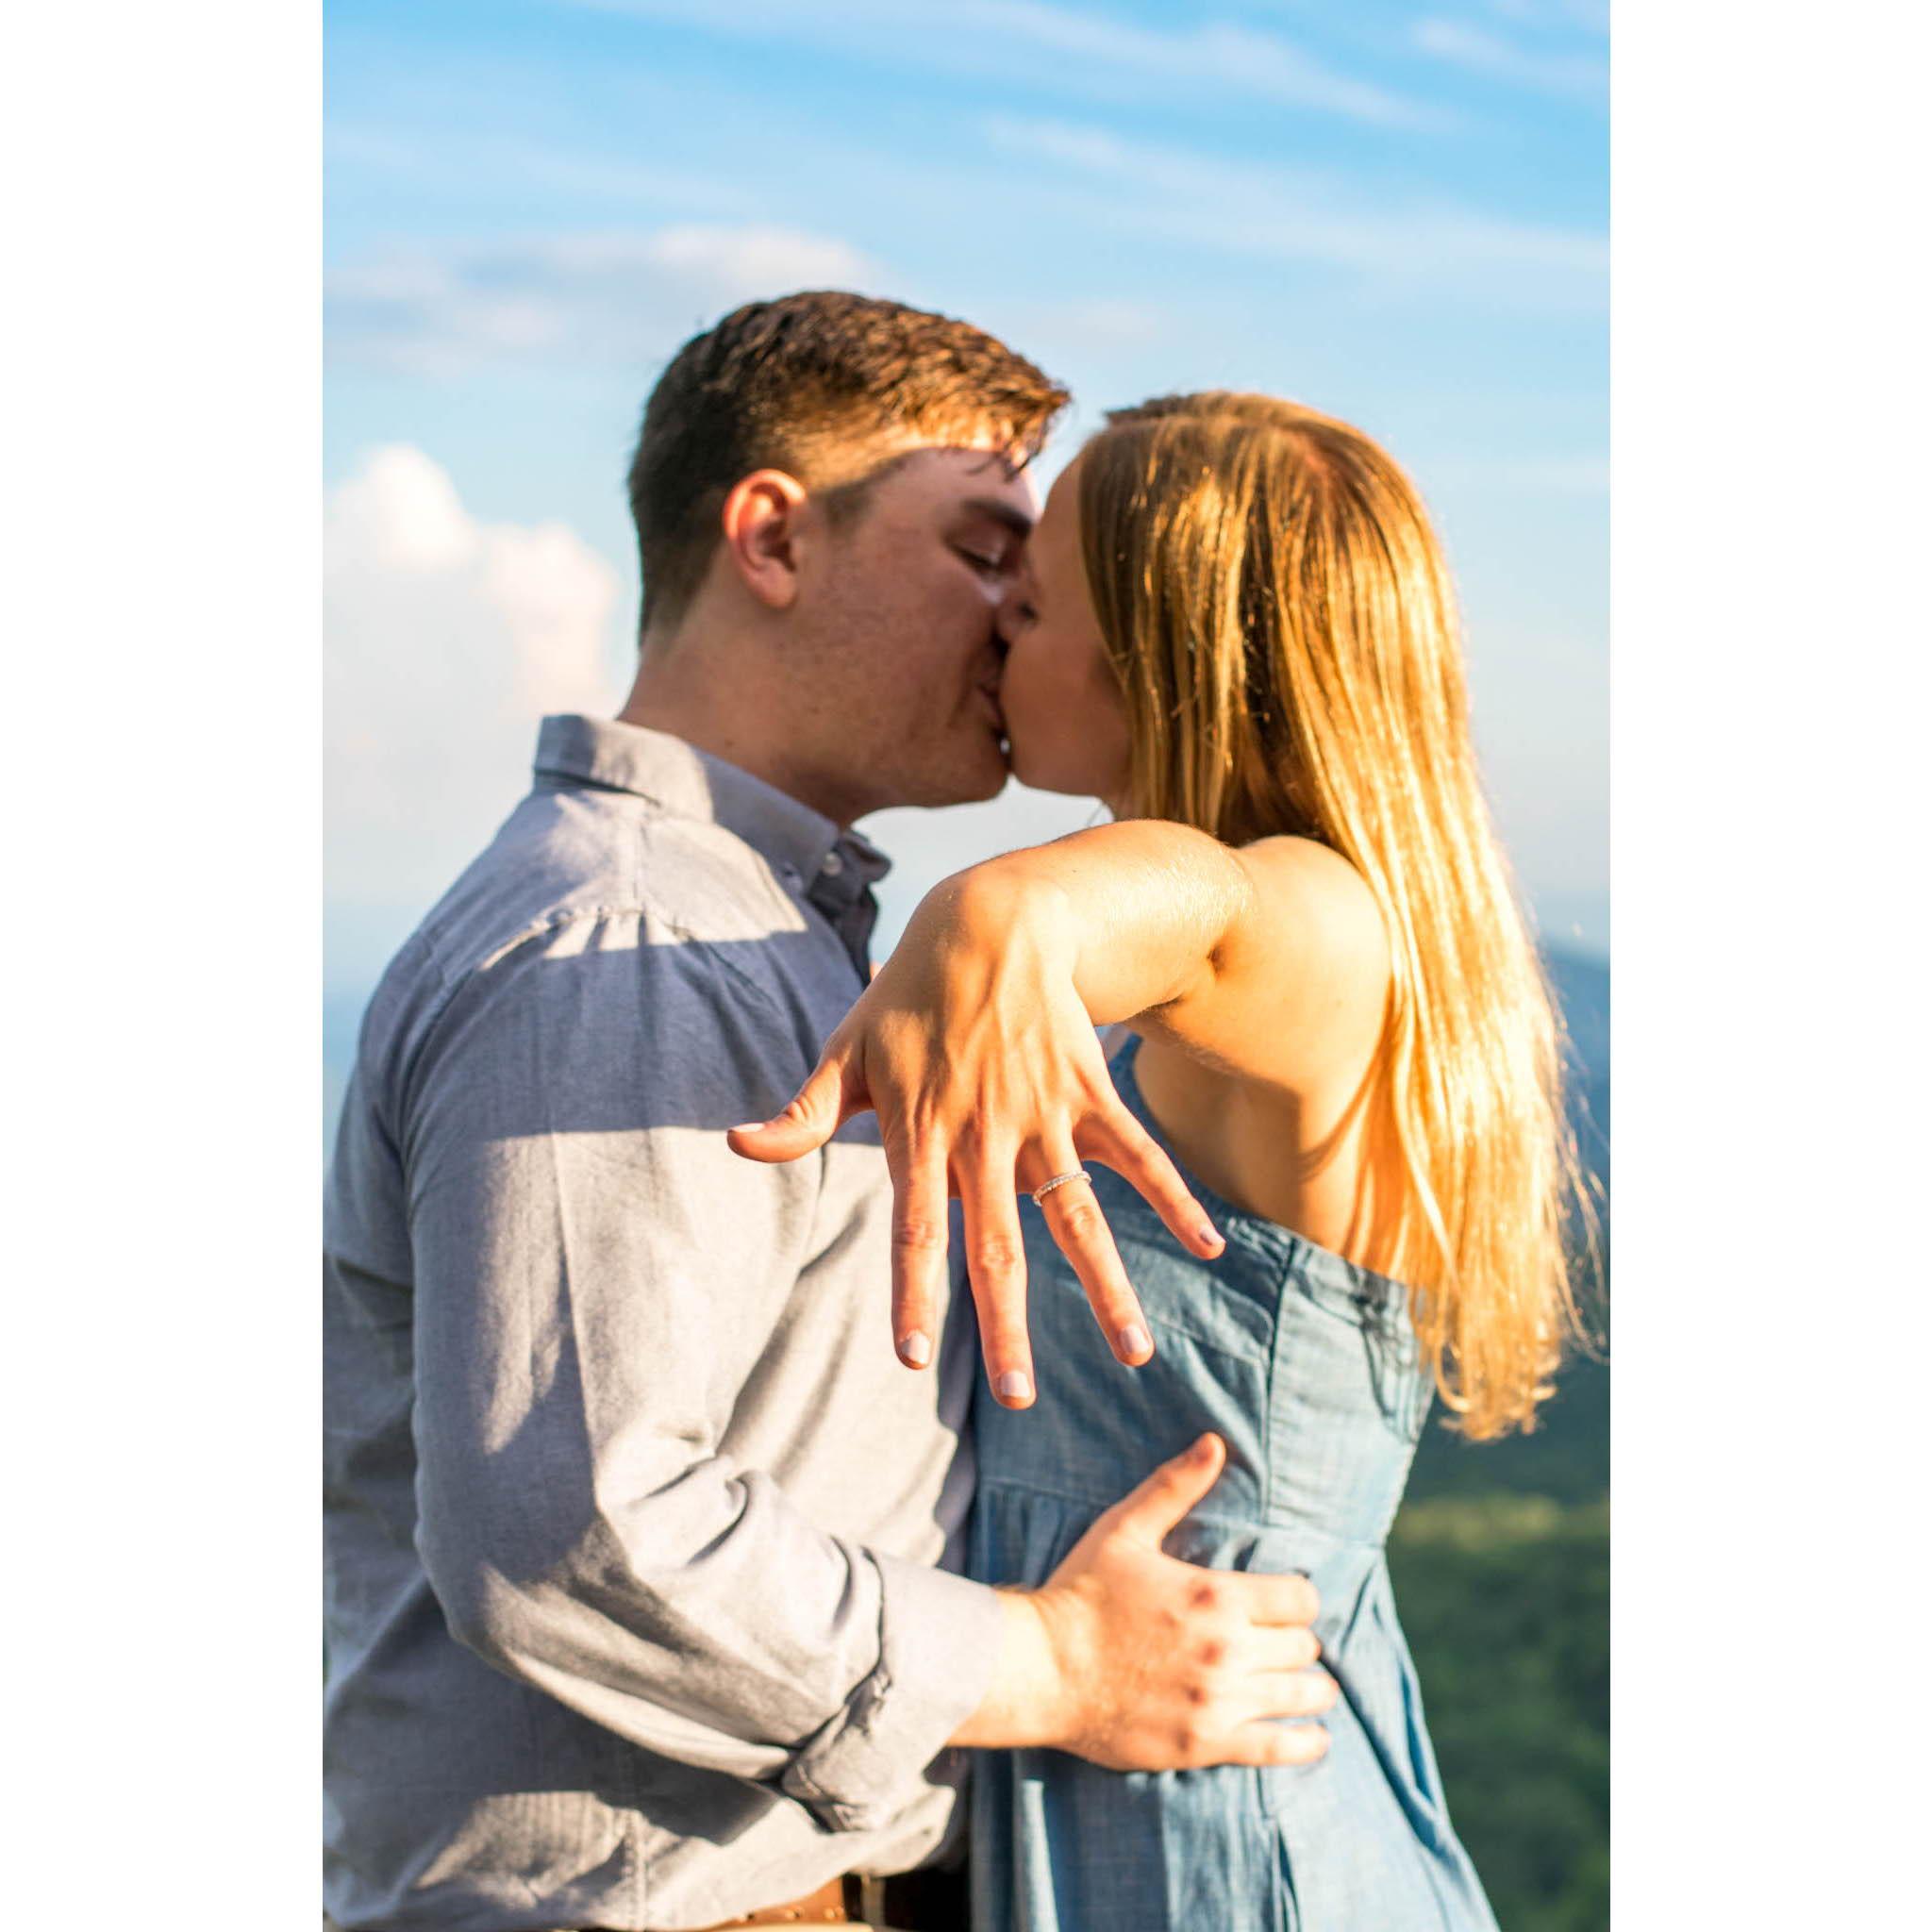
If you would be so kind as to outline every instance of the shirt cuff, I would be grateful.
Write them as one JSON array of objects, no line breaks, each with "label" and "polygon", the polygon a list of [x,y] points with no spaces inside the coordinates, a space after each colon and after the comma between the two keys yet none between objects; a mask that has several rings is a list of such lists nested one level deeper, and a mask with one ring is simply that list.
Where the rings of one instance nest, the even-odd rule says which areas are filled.
[{"label": "shirt cuff", "polygon": [[870,1830],[885,1826],[921,1794],[922,1775],[989,1691],[1002,1637],[1003,1611],[992,1589],[947,1572],[879,1553],[868,1553],[881,1575],[879,1662],[835,1718],[799,1748],[780,1778],[782,1788],[834,1830]]}]

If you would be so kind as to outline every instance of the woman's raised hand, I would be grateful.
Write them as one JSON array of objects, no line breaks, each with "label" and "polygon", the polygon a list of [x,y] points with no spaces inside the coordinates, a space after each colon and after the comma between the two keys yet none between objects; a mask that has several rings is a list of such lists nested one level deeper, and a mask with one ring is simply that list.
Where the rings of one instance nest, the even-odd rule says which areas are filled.
[{"label": "woman's raised hand", "polygon": [[[1017,1197],[1097,1160],[1130,1180],[1184,1246],[1210,1257],[1224,1245],[1169,1158],[1118,1098],[1074,976],[1076,947],[1052,891],[1024,890],[976,869],[946,881],[922,903],[899,945],[825,1046],[817,1068],[774,1121],[731,1128],[728,1144],[746,1158],[792,1160],[822,1146],[844,1121],[868,1108],[876,1111],[893,1185],[892,1314],[896,1352],[910,1368],[932,1360],[945,1276],[949,1197],[961,1199],[967,1264],[991,1390],[1008,1407],[1028,1407],[1036,1391],[1025,1316],[1025,1272]],[[1141,1309],[1090,1184],[1078,1178],[1054,1188],[1040,1203],[1055,1240],[1075,1272],[1118,1359],[1138,1366],[1154,1353]]]}]

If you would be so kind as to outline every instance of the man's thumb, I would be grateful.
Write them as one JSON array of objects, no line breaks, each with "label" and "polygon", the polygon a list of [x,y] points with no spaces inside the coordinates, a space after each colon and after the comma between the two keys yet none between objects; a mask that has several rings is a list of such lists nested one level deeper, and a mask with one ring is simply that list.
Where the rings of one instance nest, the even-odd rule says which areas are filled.
[{"label": "man's thumb", "polygon": [[1157,1546],[1210,1491],[1224,1469],[1226,1452],[1224,1441],[1210,1432],[1198,1439],[1189,1449],[1158,1468],[1116,1507],[1116,1525]]},{"label": "man's thumb", "polygon": [[756,1160],[774,1163],[796,1159],[824,1144],[846,1118],[860,1108],[848,1102],[843,1060],[829,1057],[823,1058],[788,1106],[770,1121],[735,1125],[727,1131],[727,1142],[738,1155]]}]

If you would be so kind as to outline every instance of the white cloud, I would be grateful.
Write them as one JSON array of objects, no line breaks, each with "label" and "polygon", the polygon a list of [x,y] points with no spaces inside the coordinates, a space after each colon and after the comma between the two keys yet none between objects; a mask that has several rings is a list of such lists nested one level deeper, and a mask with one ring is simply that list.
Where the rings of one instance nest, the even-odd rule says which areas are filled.
[{"label": "white cloud", "polygon": [[538,721],[548,710],[614,711],[624,693],[618,572],[562,525],[489,525],[466,509],[448,474],[420,450],[399,444],[376,450],[326,501],[325,541],[325,895],[333,907],[408,906],[428,906],[526,788]]},{"label": "white cloud", "polygon": [[367,186],[388,197],[403,180],[412,187],[476,189],[483,182],[543,187],[616,207],[633,221],[644,206],[733,219],[751,219],[758,201],[752,188],[724,180],[711,171],[650,165],[610,156],[577,153],[499,126],[488,134],[465,134],[441,128],[431,137],[421,126],[400,127],[369,122],[331,119],[324,125],[324,154],[332,177],[341,170],[362,171],[374,180]]},{"label": "white cloud", "polygon": [[1343,177],[1321,171],[1257,168],[1157,144],[1131,142],[1102,129],[1048,120],[996,115],[983,128],[994,148],[1053,166],[1062,179],[1092,181],[1109,191],[1092,203],[1092,218],[1236,255],[1321,262],[1394,280],[1459,283],[1489,301],[1602,301],[1607,266],[1607,239],[1599,232],[1516,221],[1435,198],[1396,205],[1366,198]]},{"label": "white cloud", "polygon": [[330,354],[427,375],[447,375],[482,361],[541,358],[636,366],[654,362],[721,312],[751,299],[809,287],[862,288],[876,279],[874,268],[859,252],[836,238],[774,225],[683,224],[646,233],[622,230],[541,236],[391,255],[339,267],[325,280],[326,329]]},{"label": "white cloud", "polygon": [[649,258],[655,267],[680,275],[693,285],[707,287],[721,298],[745,300],[759,292],[827,285],[844,286],[870,273],[870,265],[859,252],[834,239],[770,226],[737,227],[685,225],[666,229],[650,240]]},{"label": "white cloud", "polygon": [[1004,79],[1051,80],[1071,92],[1110,92],[1169,99],[1179,93],[1214,99],[1232,93],[1384,127],[1440,129],[1458,125],[1455,115],[1334,70],[1281,35],[1227,23],[1191,24],[1172,28],[1141,25],[1093,11],[1031,0],[952,0],[944,8],[908,8],[900,0],[825,0],[808,8],[784,0],[739,0],[723,7],[710,0],[563,0],[566,5],[644,20],[670,21],[722,35],[831,47],[886,64]]},{"label": "white cloud", "polygon": [[1531,50],[1479,26],[1441,18],[1427,18],[1415,23],[1411,33],[1415,45],[1423,52],[1462,69],[1510,85],[1607,104],[1608,69],[1601,55]]},{"label": "white cloud", "polygon": [[1609,0],[1488,0],[1489,11],[1518,24],[1551,30],[1570,29],[1599,38],[1607,36],[1609,28]]}]

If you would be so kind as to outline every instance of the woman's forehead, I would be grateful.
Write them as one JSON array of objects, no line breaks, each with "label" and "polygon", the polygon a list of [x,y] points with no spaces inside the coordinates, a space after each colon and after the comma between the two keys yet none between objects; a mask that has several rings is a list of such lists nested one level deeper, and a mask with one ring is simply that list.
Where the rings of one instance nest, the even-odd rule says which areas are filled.
[{"label": "woman's forehead", "polygon": [[1051,487],[1028,549],[1034,553],[1070,549],[1077,541],[1078,507],[1077,458],[1063,469]]}]

